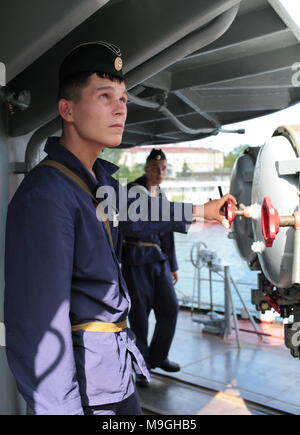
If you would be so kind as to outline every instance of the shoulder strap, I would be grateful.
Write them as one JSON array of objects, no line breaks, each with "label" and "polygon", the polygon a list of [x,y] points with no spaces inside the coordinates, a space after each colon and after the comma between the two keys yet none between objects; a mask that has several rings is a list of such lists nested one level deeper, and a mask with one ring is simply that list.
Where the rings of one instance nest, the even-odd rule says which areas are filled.
[{"label": "shoulder strap", "polygon": [[[44,160],[35,167],[43,165],[51,166],[57,169],[63,173],[84,190],[92,199],[96,207],[99,205],[99,201],[97,199],[92,193],[86,183],[78,176],[68,168],[60,163],[56,161],[52,160]],[[112,248],[114,249],[113,241],[110,227],[108,217],[102,208],[103,207],[99,207],[98,210],[101,218],[106,228]]]}]

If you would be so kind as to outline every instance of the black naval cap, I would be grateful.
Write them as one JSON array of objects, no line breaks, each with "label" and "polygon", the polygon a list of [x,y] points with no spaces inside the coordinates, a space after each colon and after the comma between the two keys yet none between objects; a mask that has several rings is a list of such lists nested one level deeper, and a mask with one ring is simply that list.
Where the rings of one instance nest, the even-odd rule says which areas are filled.
[{"label": "black naval cap", "polygon": [[155,160],[157,161],[162,160],[166,160],[166,157],[164,153],[161,149],[157,149],[153,148],[148,156],[146,160],[148,162],[150,160]]},{"label": "black naval cap", "polygon": [[122,69],[123,65],[121,50],[114,44],[102,41],[96,41],[94,42],[89,42],[78,45],[68,54],[61,64],[59,72],[59,80],[61,84],[67,78],[78,73],[87,72],[95,73],[93,72],[106,73],[124,80]]}]

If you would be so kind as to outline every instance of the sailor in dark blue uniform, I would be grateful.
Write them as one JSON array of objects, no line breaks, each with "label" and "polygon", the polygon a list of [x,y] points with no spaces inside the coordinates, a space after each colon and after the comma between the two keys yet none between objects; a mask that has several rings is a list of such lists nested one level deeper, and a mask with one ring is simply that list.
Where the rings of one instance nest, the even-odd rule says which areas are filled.
[{"label": "sailor in dark blue uniform", "polygon": [[[159,367],[167,371],[174,372],[180,370],[180,365],[169,360],[168,355],[174,335],[179,308],[173,283],[178,279],[177,272],[178,268],[175,249],[174,234],[170,231],[165,233],[145,235],[141,238],[136,237],[126,237],[123,242],[122,261],[122,272],[130,293],[132,304],[129,316],[130,326],[136,336],[138,347],[144,357],[149,368]],[[128,185],[128,189],[134,188],[142,195],[159,196],[163,194],[159,186],[167,174],[167,162],[166,157],[162,150],[153,148],[146,160],[145,173],[144,175]],[[148,347],[148,318],[152,309],[154,310],[156,324],[150,345]],[[142,375],[136,375],[136,383],[141,386],[148,386],[148,380]]]},{"label": "sailor in dark blue uniform", "polygon": [[[6,348],[9,365],[16,379],[18,388],[35,414],[140,414],[141,410],[132,378],[132,364],[138,373],[148,377],[147,367],[135,344],[135,337],[126,323],[130,307],[130,297],[119,266],[115,251],[119,226],[127,237],[157,232],[174,231],[186,232],[190,219],[186,212],[181,220],[175,219],[175,203],[170,203],[170,219],[155,222],[125,219],[121,212],[124,207],[124,199],[119,184],[111,175],[118,167],[97,157],[104,147],[115,147],[121,143],[127,112],[127,96],[122,70],[122,59],[119,47],[103,42],[81,44],[67,56],[60,69],[60,91],[58,109],[63,121],[63,135],[59,138],[48,138],[45,149],[47,157],[39,166],[33,169],[20,185],[9,206],[7,218],[5,270],[5,304]],[[203,209],[208,218],[221,220],[220,210],[227,197]],[[104,188],[114,192],[105,207],[98,204]],[[163,199],[152,198],[158,207],[162,207]],[[126,201],[126,207],[133,204],[134,198]],[[122,215],[118,222],[117,211]]]}]

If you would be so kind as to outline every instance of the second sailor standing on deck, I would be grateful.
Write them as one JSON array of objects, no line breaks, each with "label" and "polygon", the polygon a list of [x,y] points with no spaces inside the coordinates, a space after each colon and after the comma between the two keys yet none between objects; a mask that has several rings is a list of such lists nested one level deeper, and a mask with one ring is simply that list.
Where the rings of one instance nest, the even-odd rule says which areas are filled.
[{"label": "second sailor standing on deck", "polygon": [[[173,232],[169,232],[144,235],[143,239],[136,237],[126,237],[123,242],[122,271],[130,293],[132,304],[129,317],[131,327],[137,337],[137,345],[143,356],[149,368],[159,367],[167,371],[174,372],[180,370],[180,366],[167,358],[175,332],[178,310],[178,304],[173,282],[177,282],[177,264]],[[167,174],[167,162],[166,157],[162,150],[153,148],[146,160],[145,174],[127,186],[129,190],[133,188],[142,195],[157,196],[164,195],[159,186]],[[148,318],[152,309],[154,310],[156,324],[150,345],[148,347]],[[139,386],[148,386],[150,382],[142,375],[137,375],[136,381]]]}]

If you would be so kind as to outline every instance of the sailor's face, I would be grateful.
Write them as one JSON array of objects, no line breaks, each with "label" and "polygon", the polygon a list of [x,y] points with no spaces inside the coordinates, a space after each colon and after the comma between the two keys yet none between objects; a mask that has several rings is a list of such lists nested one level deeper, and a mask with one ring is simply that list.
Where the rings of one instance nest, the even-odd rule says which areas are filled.
[{"label": "sailor's face", "polygon": [[127,114],[127,95],[124,81],[121,83],[105,78],[101,78],[94,74],[90,77],[88,85],[83,88],[81,94],[81,99],[77,102],[73,102],[73,124],[78,135],[83,139],[105,147],[113,147],[118,146],[121,142]]},{"label": "sailor's face", "polygon": [[157,185],[163,182],[164,179],[167,173],[167,161],[165,160],[150,160],[146,166],[145,169],[146,176],[148,180],[148,182],[152,185]]}]

